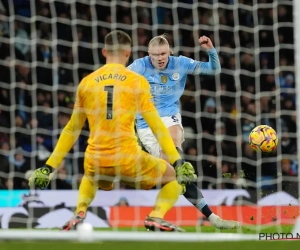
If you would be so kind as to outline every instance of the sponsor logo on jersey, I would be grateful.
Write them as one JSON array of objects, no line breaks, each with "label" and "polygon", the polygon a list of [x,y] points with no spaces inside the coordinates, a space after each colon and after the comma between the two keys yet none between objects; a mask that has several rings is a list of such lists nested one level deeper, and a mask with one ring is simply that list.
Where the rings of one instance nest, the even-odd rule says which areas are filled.
[{"label": "sponsor logo on jersey", "polygon": [[151,84],[150,87],[151,93],[152,95],[163,94],[167,94],[175,91],[175,87],[174,86],[170,86],[166,85],[166,86],[159,84]]},{"label": "sponsor logo on jersey", "polygon": [[161,82],[165,84],[166,82],[167,84],[168,78],[166,75],[162,75],[161,78]]},{"label": "sponsor logo on jersey", "polygon": [[172,78],[174,80],[178,80],[180,77],[179,73],[173,73]]}]

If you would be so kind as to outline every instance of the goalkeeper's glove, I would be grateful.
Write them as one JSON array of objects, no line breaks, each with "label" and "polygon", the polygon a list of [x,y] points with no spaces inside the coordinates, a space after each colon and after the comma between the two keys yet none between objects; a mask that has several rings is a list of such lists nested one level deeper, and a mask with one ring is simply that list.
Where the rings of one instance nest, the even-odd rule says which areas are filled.
[{"label": "goalkeeper's glove", "polygon": [[197,180],[197,176],[195,173],[194,167],[189,162],[185,162],[185,161],[181,159],[179,160],[178,160],[174,163],[173,164],[174,169],[175,167],[176,177],[179,184],[184,185],[191,183]]},{"label": "goalkeeper's glove", "polygon": [[37,169],[33,172],[29,178],[29,184],[28,182],[29,187],[36,187],[41,189],[45,189],[49,184],[54,175],[53,168],[50,166],[46,164],[46,165],[42,167]]}]

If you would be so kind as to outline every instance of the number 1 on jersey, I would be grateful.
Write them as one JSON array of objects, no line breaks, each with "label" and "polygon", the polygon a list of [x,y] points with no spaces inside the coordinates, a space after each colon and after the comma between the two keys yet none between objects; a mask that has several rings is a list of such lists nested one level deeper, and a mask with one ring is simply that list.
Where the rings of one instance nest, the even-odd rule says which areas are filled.
[{"label": "number 1 on jersey", "polygon": [[113,85],[109,85],[104,87],[104,91],[108,92],[107,93],[107,97],[106,112],[106,119],[111,120],[113,119],[113,95],[114,87]]}]

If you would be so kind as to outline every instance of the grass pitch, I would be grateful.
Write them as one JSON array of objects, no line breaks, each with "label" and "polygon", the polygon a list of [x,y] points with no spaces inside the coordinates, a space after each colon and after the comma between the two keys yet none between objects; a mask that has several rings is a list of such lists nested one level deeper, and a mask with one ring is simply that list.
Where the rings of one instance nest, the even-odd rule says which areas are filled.
[{"label": "grass pitch", "polygon": [[226,249],[235,250],[251,250],[255,249],[260,250],[280,250],[284,249],[289,248],[299,249],[300,245],[300,241],[280,241],[276,242],[272,241],[255,241],[251,242],[245,241],[240,242],[193,242],[175,242],[177,243],[168,242],[104,242],[88,244],[67,242],[28,242],[24,243],[20,242],[4,242],[0,243],[0,249],[3,250],[67,250],[135,250],[192,250],[199,250],[203,249],[216,250]]},{"label": "grass pitch", "polygon": [[[288,248],[300,249],[300,240],[294,241],[289,240],[281,241],[268,241],[262,240],[260,241],[247,241],[225,242],[158,242],[154,241],[148,242],[129,242],[109,241],[93,243],[80,243],[76,242],[54,241],[49,242],[41,241],[0,241],[0,250],[69,250],[67,249],[76,250],[152,250],[161,250],[165,249],[170,250],[188,250],[201,249],[218,250],[227,248],[231,250],[251,250],[255,249],[272,250],[280,250]],[[238,230],[218,230],[211,226],[195,227],[183,227],[187,232],[204,233],[235,233],[256,234],[258,238],[258,233],[290,233],[294,227],[290,225],[283,225],[279,226],[258,227],[250,226],[245,226]],[[131,231],[133,235],[138,231],[145,231],[145,229],[141,227],[137,228],[101,228],[95,230],[100,231]],[[173,234],[169,232],[161,232],[167,234]]]}]

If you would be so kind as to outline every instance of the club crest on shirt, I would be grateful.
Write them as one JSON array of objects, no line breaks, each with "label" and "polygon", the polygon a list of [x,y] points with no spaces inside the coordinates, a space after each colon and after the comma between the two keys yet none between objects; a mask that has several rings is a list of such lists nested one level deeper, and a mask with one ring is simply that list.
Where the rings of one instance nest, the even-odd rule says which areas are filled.
[{"label": "club crest on shirt", "polygon": [[179,73],[173,73],[172,78],[174,80],[178,80],[180,77]]},{"label": "club crest on shirt", "polygon": [[161,78],[161,82],[165,84],[166,82],[167,84],[168,78],[166,75],[162,75]]}]

